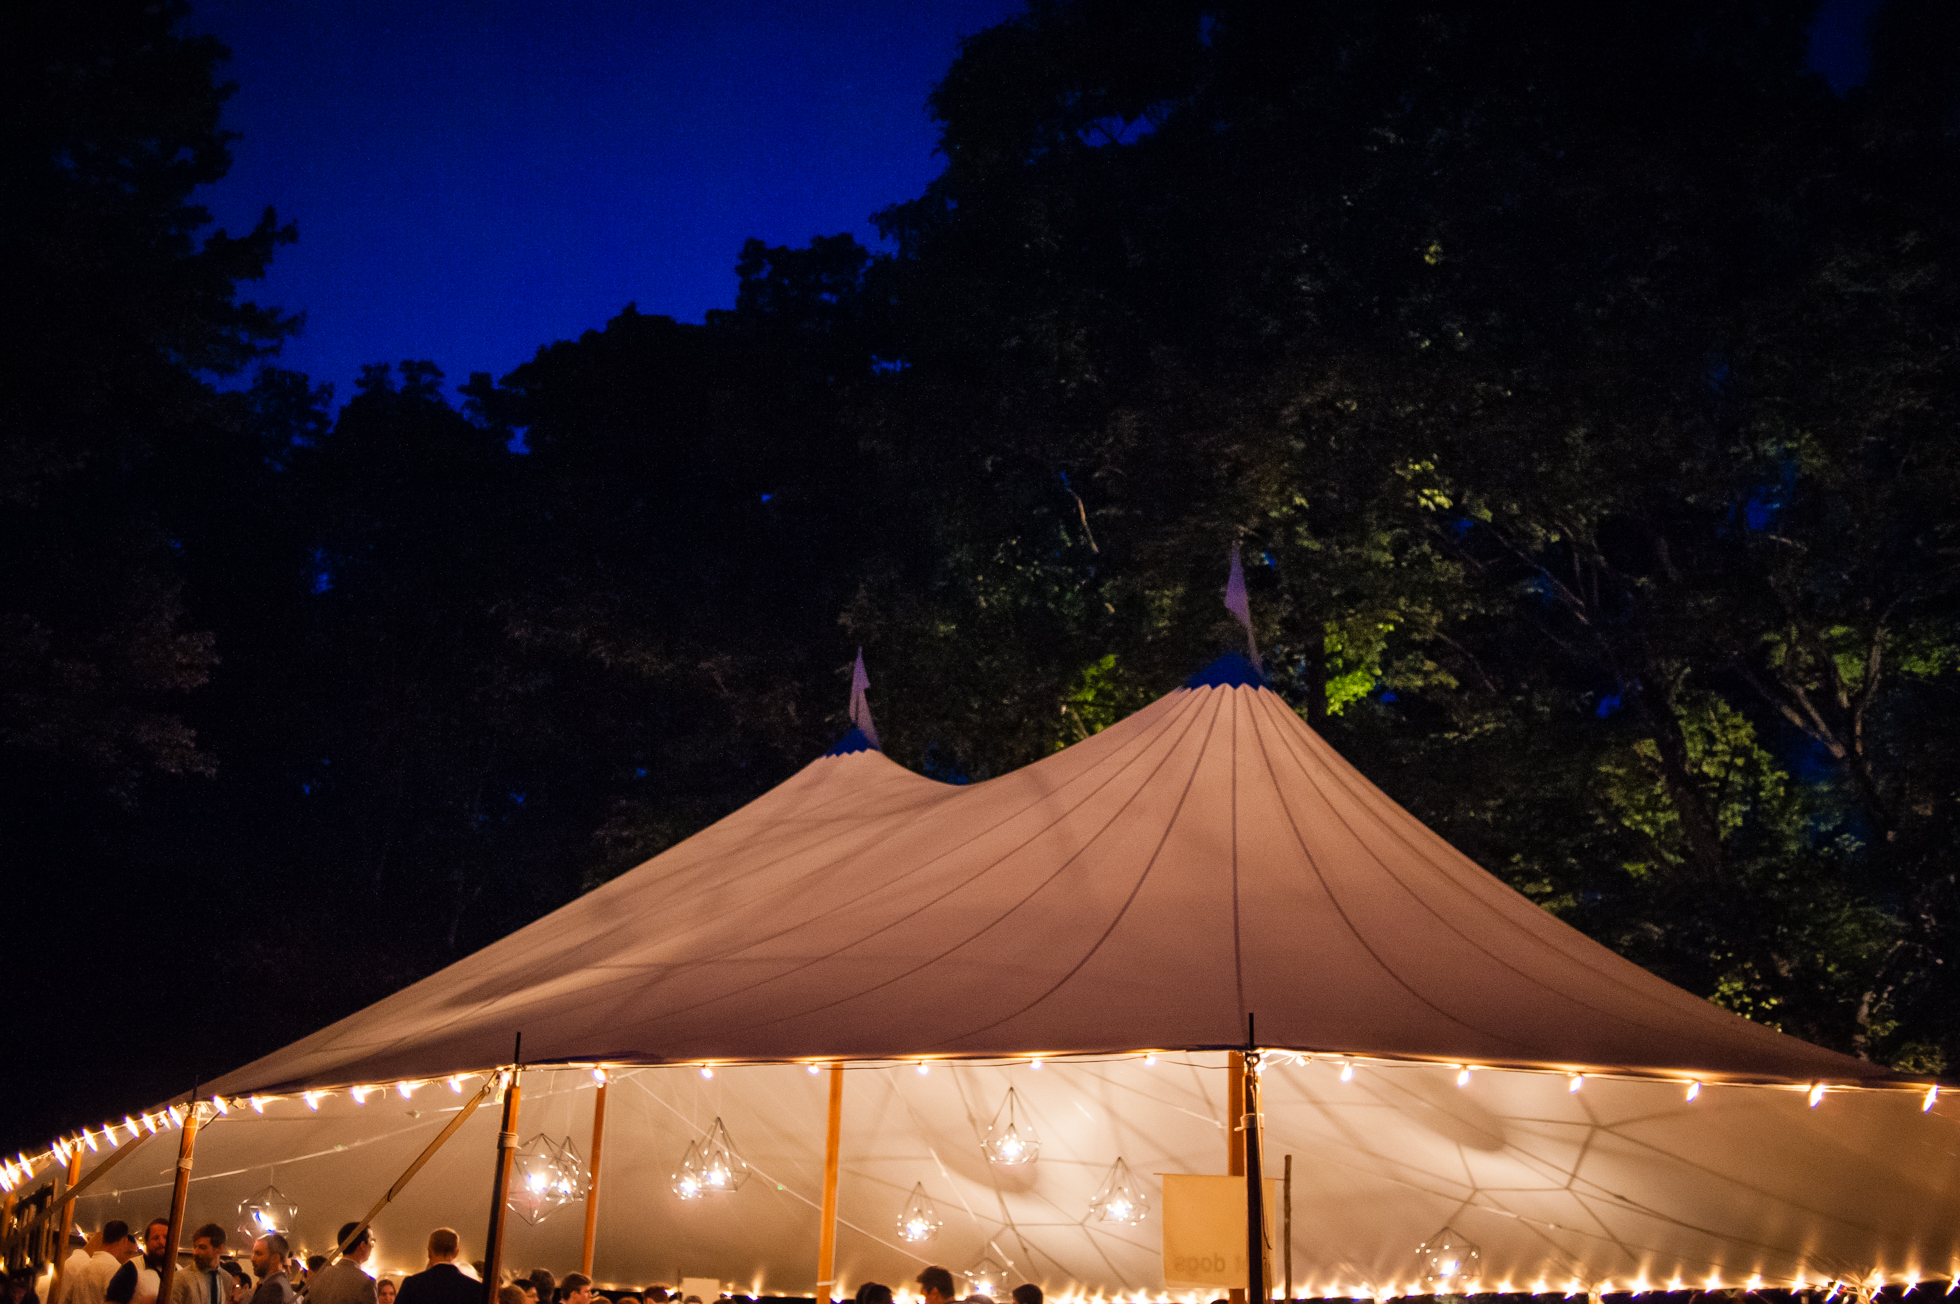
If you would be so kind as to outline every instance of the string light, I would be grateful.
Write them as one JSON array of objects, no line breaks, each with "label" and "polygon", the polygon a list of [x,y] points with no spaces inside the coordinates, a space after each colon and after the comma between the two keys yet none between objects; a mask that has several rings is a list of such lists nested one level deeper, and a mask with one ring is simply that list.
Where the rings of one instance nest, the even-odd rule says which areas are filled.
[{"label": "string light", "polygon": [[212,1101],[219,1115],[223,1116],[228,1114],[228,1108],[222,1096],[213,1096]]},{"label": "string light", "polygon": [[921,1077],[930,1074],[930,1066],[926,1061],[920,1060],[917,1065],[916,1071]]},{"label": "string light", "polygon": [[158,1127],[157,1123],[149,1113],[142,1116],[142,1121],[146,1131],[153,1135],[157,1133]]},{"label": "string light", "polygon": [[83,1130],[82,1139],[87,1146],[91,1153],[99,1153],[93,1137],[86,1128]]},{"label": "string light", "polygon": [[1576,1093],[1582,1088],[1585,1074],[1574,1074],[1570,1076],[1568,1088],[1568,1093]]},{"label": "string light", "polygon": [[302,1093],[302,1098],[309,1109],[317,1111],[319,1107],[319,1101],[322,1093],[314,1091],[307,1091]]},{"label": "string light", "polygon": [[351,1094],[357,1105],[364,1105],[367,1095],[375,1089],[368,1086],[356,1086],[351,1089]]},{"label": "string light", "polygon": [[463,1080],[461,1075],[452,1075],[448,1080],[448,1084],[453,1093],[458,1094],[462,1094],[463,1084]]},{"label": "string light", "polygon": [[699,1071],[700,1075],[703,1079],[712,1079],[714,1076],[713,1068],[707,1065],[702,1065]]},{"label": "string light", "polygon": [[1460,1066],[1456,1078],[1456,1085],[1460,1088],[1468,1085],[1471,1078],[1471,1069],[1467,1066]]},{"label": "string light", "polygon": [[256,1095],[250,1096],[250,1104],[255,1113],[263,1114],[266,1102],[266,1098]]},{"label": "string light", "polygon": [[594,1067],[591,1071],[593,1079],[596,1083],[603,1085],[608,1081],[607,1073],[603,1067]]},{"label": "string light", "polygon": [[1936,1084],[1929,1087],[1925,1095],[1921,1110],[1925,1112],[1931,1111],[1939,1097],[1940,1087]]},{"label": "string light", "polygon": [[416,1085],[406,1081],[401,1081],[396,1084],[396,1090],[403,1099],[409,1099]]},{"label": "string light", "polygon": [[1041,1070],[1043,1066],[1043,1060],[1037,1057],[1031,1060],[1030,1064],[1030,1068],[1035,1071]]},{"label": "string light", "polygon": [[1344,1083],[1351,1082],[1355,1074],[1354,1065],[1350,1062],[1344,1061],[1340,1075],[1340,1081]]},{"label": "string light", "polygon": [[182,1127],[184,1122],[184,1114],[177,1105],[173,1104],[168,1107],[168,1114],[174,1126]]},{"label": "string light", "polygon": [[1824,1096],[1827,1086],[1822,1082],[1818,1082],[1811,1087],[1808,1094],[1808,1104],[1810,1108],[1817,1108]]},{"label": "string light", "polygon": [[813,1076],[819,1074],[821,1066],[817,1063],[813,1062],[806,1066],[806,1071]]},{"label": "string light", "polygon": [[1690,1081],[1686,1089],[1685,1097],[1688,1102],[1692,1102],[1697,1099],[1701,1089],[1701,1084],[1697,1081]]},{"label": "string light", "polygon": [[1144,1063],[1146,1067],[1154,1066],[1157,1062],[1157,1055],[1153,1052],[1145,1055],[1144,1059]]}]

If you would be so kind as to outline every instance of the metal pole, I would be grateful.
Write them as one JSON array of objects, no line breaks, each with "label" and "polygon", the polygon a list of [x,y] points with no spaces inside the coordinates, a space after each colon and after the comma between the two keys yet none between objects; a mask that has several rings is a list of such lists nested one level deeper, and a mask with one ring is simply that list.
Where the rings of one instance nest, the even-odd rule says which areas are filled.
[{"label": "metal pole", "polygon": [[1261,1142],[1259,1126],[1258,1052],[1250,1051],[1246,1054],[1247,1070],[1244,1075],[1244,1139],[1247,1204],[1247,1299],[1264,1302],[1271,1294],[1267,1285]]},{"label": "metal pole", "polygon": [[496,1304],[496,1289],[504,1272],[504,1204],[510,1197],[510,1174],[517,1158],[517,1068],[523,1054],[523,1033],[517,1033],[517,1044],[510,1069],[510,1082],[504,1086],[504,1128],[496,1134],[496,1174],[490,1187],[490,1233],[484,1237],[484,1304]]},{"label": "metal pole", "polygon": [[[1245,1082],[1245,1057],[1242,1051],[1233,1051],[1228,1054],[1227,1135],[1227,1172],[1229,1176],[1245,1176],[1245,1137],[1243,1129]],[[1231,1288],[1228,1293],[1229,1304],[1246,1304],[1247,1299],[1243,1288]]]},{"label": "metal pole", "polygon": [[826,1150],[822,1196],[818,1274],[814,1304],[827,1304],[832,1299],[837,1215],[837,1187],[839,1170],[842,1096],[844,1071],[840,1065],[833,1065],[830,1072]]},{"label": "metal pole", "polygon": [[1284,1298],[1291,1304],[1293,1298],[1292,1243],[1291,1223],[1292,1219],[1292,1187],[1293,1157],[1290,1153],[1284,1156],[1283,1221]]},{"label": "metal pole", "polygon": [[592,1136],[590,1150],[589,1184],[585,1199],[585,1220],[580,1272],[588,1277],[592,1274],[595,1249],[605,1111],[609,1081],[602,1075],[596,1089]]},{"label": "metal pole", "polygon": [[184,1226],[195,1139],[204,1115],[204,1105],[193,1099],[186,1107],[186,1116],[181,1130],[179,1155],[177,1160],[174,1185],[168,1220],[166,1248],[159,1270],[158,1302],[168,1304],[177,1263],[179,1243]]}]

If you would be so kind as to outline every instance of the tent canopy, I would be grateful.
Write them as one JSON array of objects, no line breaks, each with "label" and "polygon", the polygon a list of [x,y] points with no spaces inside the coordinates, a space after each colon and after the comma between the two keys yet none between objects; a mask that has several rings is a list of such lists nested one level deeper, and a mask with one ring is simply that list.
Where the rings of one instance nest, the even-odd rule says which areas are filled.
[{"label": "tent canopy", "polygon": [[1755,1025],[1661,981],[1562,923],[1456,852],[1347,764],[1234,657],[1120,723],[1028,768],[970,786],[943,785],[904,770],[856,737],[747,806],[599,889],[393,996],[219,1080],[220,1093],[433,1077],[505,1063],[520,1032],[527,1062],[619,1064],[1011,1056],[1244,1047],[1251,1014],[1262,1046],[1481,1065],[1766,1082],[1880,1082],[1888,1071]]}]

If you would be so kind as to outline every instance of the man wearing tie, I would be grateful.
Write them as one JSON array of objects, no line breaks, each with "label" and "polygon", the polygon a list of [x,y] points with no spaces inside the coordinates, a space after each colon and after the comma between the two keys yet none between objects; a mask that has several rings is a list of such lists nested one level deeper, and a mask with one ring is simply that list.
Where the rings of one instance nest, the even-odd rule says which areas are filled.
[{"label": "man wearing tie", "polygon": [[171,1304],[227,1304],[230,1283],[228,1277],[218,1266],[225,1241],[225,1232],[219,1225],[212,1223],[199,1228],[193,1238],[193,1264],[191,1270],[178,1272],[173,1278]]}]

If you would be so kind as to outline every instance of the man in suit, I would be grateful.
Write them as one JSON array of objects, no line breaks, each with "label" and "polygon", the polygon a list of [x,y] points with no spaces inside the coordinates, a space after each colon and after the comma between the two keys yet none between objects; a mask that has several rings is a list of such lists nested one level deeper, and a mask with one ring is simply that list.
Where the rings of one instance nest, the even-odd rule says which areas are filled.
[{"label": "man in suit", "polygon": [[306,1296],[308,1304],[377,1304],[376,1283],[363,1266],[372,1255],[375,1243],[370,1229],[361,1228],[359,1237],[351,1246],[345,1243],[360,1224],[350,1221],[340,1228],[336,1243],[345,1246],[340,1259],[310,1275]]},{"label": "man in suit", "polygon": [[225,1231],[216,1223],[209,1223],[197,1229],[192,1242],[193,1266],[187,1271],[180,1270],[172,1276],[172,1304],[228,1304],[232,1289],[232,1277],[220,1269],[219,1264],[225,1242]]},{"label": "man in suit", "polygon": [[456,1265],[460,1250],[457,1232],[444,1226],[431,1231],[428,1242],[428,1267],[422,1272],[411,1275],[402,1282],[397,1297],[397,1304],[485,1304],[485,1288],[482,1283],[465,1275]]}]

